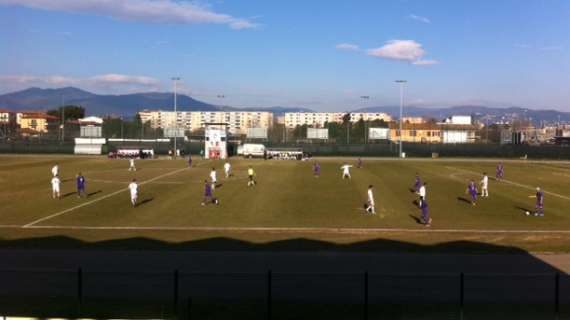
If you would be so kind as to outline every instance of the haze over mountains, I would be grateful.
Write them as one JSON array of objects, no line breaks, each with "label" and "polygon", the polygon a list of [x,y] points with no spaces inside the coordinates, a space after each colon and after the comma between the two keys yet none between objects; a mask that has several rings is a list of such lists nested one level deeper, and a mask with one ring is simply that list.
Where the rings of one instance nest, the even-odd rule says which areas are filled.
[{"label": "haze over mountains", "polygon": [[[0,107],[16,111],[27,110],[46,110],[56,108],[63,103],[83,106],[89,115],[101,115],[132,116],[142,109],[156,109],[171,110],[173,105],[173,94],[166,92],[152,92],[116,95],[106,95],[96,94],[73,87],[67,87],[55,89],[43,89],[34,87],[24,90],[0,95]],[[404,116],[420,116],[434,118],[439,120],[452,115],[473,115],[483,121],[493,122],[518,118],[530,119],[536,124],[545,121],[551,122],[560,120],[566,122],[570,121],[570,113],[553,110],[541,110],[513,107],[467,106],[439,107],[427,107],[405,106]],[[237,108],[229,106],[219,106],[200,101],[180,93],[177,98],[178,109],[182,111],[269,111],[279,115],[288,112],[313,112],[310,108],[273,106],[262,108]],[[385,106],[355,109],[354,112],[384,112],[397,117],[399,113],[399,106]]]}]

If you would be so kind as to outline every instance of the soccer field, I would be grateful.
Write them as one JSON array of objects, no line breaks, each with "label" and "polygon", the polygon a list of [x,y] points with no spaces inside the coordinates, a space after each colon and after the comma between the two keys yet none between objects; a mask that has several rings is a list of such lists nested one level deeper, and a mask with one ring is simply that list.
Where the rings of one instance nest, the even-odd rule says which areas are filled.
[{"label": "soccer field", "polygon": [[[0,200],[3,204],[0,214],[0,237],[6,241],[52,236],[63,236],[89,242],[140,237],[173,243],[217,237],[226,237],[260,243],[301,237],[344,244],[380,238],[424,244],[463,240],[470,240],[542,251],[567,251],[570,232],[570,193],[568,189],[570,178],[570,162],[505,161],[505,181],[495,181],[494,176],[497,160],[465,160],[365,159],[363,168],[351,168],[352,180],[342,180],[340,167],[345,161],[355,165],[355,159],[318,159],[321,165],[321,177],[315,178],[312,173],[312,162],[231,159],[234,176],[224,180],[221,161],[194,161],[194,167],[188,168],[185,160],[137,160],[137,172],[129,172],[127,160],[111,160],[101,157],[47,156],[0,156]],[[416,171],[427,184],[427,197],[433,222],[431,229],[417,223],[420,211],[414,203],[418,196],[411,191]],[[480,182],[483,171],[490,175],[489,199],[479,199],[476,206],[471,205],[465,192],[469,179]],[[204,182],[212,167],[216,167],[220,186],[214,191],[221,204],[202,206]],[[50,168],[59,162],[63,199],[51,199]],[[534,210],[534,190],[539,185],[545,192],[545,217],[526,216],[524,212]],[[367,215],[363,209],[369,184],[374,185],[377,215]],[[75,175],[81,171],[87,180],[87,198],[78,198],[75,193]],[[127,186],[133,177],[139,181],[139,205],[131,207]],[[256,187],[247,187],[247,168],[250,164],[256,170],[258,183]]]}]

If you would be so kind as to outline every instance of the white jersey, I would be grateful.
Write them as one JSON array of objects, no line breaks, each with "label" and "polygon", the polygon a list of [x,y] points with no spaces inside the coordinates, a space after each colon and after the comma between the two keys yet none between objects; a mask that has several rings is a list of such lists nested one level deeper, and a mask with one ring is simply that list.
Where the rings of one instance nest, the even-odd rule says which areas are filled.
[{"label": "white jersey", "polygon": [[217,178],[216,171],[213,170],[212,172],[211,170],[210,177],[212,181],[212,182],[216,182],[217,180]]},{"label": "white jersey", "polygon": [[60,180],[58,177],[53,177],[51,180],[52,189],[55,190],[53,191],[59,190],[61,181]]},{"label": "white jersey", "polygon": [[488,176],[485,175],[481,181],[482,188],[485,188],[485,190],[488,186]]},{"label": "white jersey", "polygon": [[419,194],[421,198],[422,197],[424,200],[426,197],[426,190],[425,186],[422,185],[419,190]]},{"label": "white jersey", "polygon": [[137,196],[138,192],[138,184],[135,182],[131,182],[128,187],[130,191],[131,196],[132,198]]},{"label": "white jersey", "polygon": [[373,194],[372,189],[368,189],[368,201],[370,205],[374,206],[375,202],[374,204],[374,198]]},{"label": "white jersey", "polygon": [[59,169],[58,165],[54,165],[56,166],[52,167],[51,171],[53,176],[55,177],[56,176],[59,174]]},{"label": "white jersey", "polygon": [[226,173],[230,172],[231,167],[230,163],[225,163],[224,165],[224,169]]},{"label": "white jersey", "polygon": [[129,161],[130,165],[130,167],[134,168],[135,167],[135,163],[134,159],[130,159],[130,163]]},{"label": "white jersey", "polygon": [[341,170],[343,170],[343,175],[348,175],[350,174],[349,169],[353,166],[351,165],[343,165],[342,167],[341,165]]}]

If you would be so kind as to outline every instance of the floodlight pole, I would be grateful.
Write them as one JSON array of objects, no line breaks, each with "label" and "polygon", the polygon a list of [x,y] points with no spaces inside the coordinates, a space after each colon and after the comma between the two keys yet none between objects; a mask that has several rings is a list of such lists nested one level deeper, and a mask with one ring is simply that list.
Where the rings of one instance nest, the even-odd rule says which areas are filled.
[{"label": "floodlight pole", "polygon": [[177,83],[180,79],[180,77],[172,77],[171,80],[173,81],[174,89],[174,115],[175,119],[174,124],[174,152],[173,156],[175,160],[177,156],[177,105]]},{"label": "floodlight pole", "polygon": [[407,82],[407,80],[396,80],[395,82],[400,84],[400,109],[399,130],[399,157],[402,157],[403,154],[402,137],[403,110],[404,98],[404,87]]}]

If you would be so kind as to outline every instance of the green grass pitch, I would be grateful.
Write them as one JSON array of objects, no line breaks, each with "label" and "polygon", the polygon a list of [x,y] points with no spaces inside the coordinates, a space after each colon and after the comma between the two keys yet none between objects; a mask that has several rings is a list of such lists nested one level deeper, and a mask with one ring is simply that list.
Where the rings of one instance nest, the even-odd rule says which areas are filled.
[{"label": "green grass pitch", "polygon": [[[566,243],[566,230],[570,231],[570,162],[505,161],[505,181],[497,182],[494,178],[497,161],[386,159],[365,159],[363,168],[351,168],[352,180],[342,180],[340,166],[345,162],[356,164],[355,159],[318,159],[321,165],[321,177],[315,178],[312,173],[312,162],[230,159],[234,175],[228,179],[223,178],[223,161],[194,161],[194,167],[188,169],[186,160],[141,160],[136,162],[137,172],[128,172],[128,160],[111,160],[101,157],[48,156],[0,156],[0,200],[3,205],[0,211],[0,238],[5,240],[48,235],[65,235],[89,241],[126,237],[132,234],[174,242],[205,237],[211,232],[218,236],[239,233],[238,238],[254,241],[288,238],[287,229],[291,234],[310,233],[317,239],[347,242],[390,235],[413,242],[458,240],[474,237],[484,241],[494,241],[480,232],[497,231],[498,243],[512,245],[522,241],[539,241],[529,248],[548,250],[551,233],[521,233],[514,241],[508,234],[513,231],[553,231],[559,243]],[[429,230],[416,222],[421,212],[413,202],[418,198],[411,190],[416,172],[429,184],[427,197],[433,222]],[[467,203],[465,190],[470,179],[480,182],[483,172],[490,175],[489,199],[479,199],[476,207]],[[217,169],[220,186],[214,191],[221,204],[202,206],[203,184],[213,166]],[[534,199],[529,198],[537,185],[545,190],[545,217],[527,217],[524,212],[534,210]],[[50,169],[57,162],[60,166],[63,200],[51,199]],[[377,215],[367,215],[363,209],[369,184],[374,185]],[[132,177],[140,182],[138,207],[132,208],[126,188]],[[88,198],[78,198],[75,193],[75,175],[81,171],[86,178]],[[256,170],[258,186],[248,188],[246,171],[249,164]],[[352,234],[336,229],[351,228]],[[265,230],[254,230],[250,228],[269,228]],[[422,231],[420,237],[414,231]]]}]

